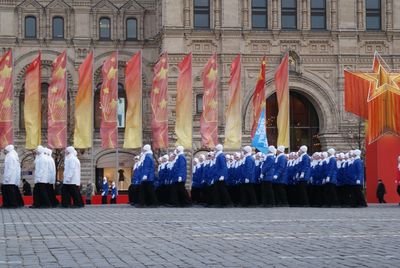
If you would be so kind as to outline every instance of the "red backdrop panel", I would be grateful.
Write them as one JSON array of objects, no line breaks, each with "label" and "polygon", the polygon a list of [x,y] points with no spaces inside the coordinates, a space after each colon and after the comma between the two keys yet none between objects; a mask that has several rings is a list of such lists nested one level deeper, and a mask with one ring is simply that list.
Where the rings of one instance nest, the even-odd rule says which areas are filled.
[{"label": "red backdrop panel", "polygon": [[396,191],[396,186],[395,181],[397,169],[397,158],[400,154],[400,137],[389,135],[384,135],[375,142],[366,146],[366,175],[367,197],[367,201],[370,203],[377,203],[376,191],[378,179],[382,179],[386,187],[387,194],[385,196],[385,201],[389,203],[399,202],[400,199]]}]

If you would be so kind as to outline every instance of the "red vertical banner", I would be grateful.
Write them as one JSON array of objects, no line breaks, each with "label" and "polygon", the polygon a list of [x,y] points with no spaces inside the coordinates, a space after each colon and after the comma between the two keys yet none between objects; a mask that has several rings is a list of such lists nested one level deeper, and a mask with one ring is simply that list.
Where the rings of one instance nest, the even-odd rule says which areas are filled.
[{"label": "red vertical banner", "polygon": [[100,132],[102,144],[102,148],[106,149],[109,148],[117,148],[117,119],[118,97],[118,52],[113,52],[109,58],[103,63],[102,72],[102,76],[103,80],[101,88],[100,97],[100,105],[102,113],[101,122]]},{"label": "red vertical banner", "polygon": [[140,148],[142,145],[142,54],[140,50],[127,62],[125,72],[125,85],[127,100],[127,108],[125,124],[124,148]]},{"label": "red vertical banner", "polygon": [[58,149],[65,148],[67,144],[67,97],[66,74],[66,53],[65,51],[57,57],[54,61],[52,65],[52,71],[51,80],[48,92],[48,146],[51,148]]},{"label": "red vertical banner", "polygon": [[263,108],[265,108],[266,97],[265,94],[265,76],[266,64],[265,55],[262,61],[260,69],[260,73],[258,79],[252,101],[253,107],[253,121],[251,133],[251,139],[253,139],[255,133],[257,128],[259,119]]},{"label": "red vertical banner", "polygon": [[241,147],[242,131],[241,108],[241,56],[242,55],[238,54],[233,61],[230,68],[230,78],[228,82],[229,86],[229,97],[228,106],[226,110],[225,140],[224,145],[226,148],[233,149],[238,149]]},{"label": "red vertical banner", "polygon": [[218,142],[218,104],[217,87],[218,77],[217,60],[217,56],[215,52],[212,57],[208,61],[203,70],[202,75],[203,86],[204,90],[203,99],[203,109],[202,114],[200,120],[200,132],[202,140],[202,146],[207,148],[214,149],[214,148]]},{"label": "red vertical banner", "polygon": [[154,67],[154,72],[151,96],[152,120],[152,135],[153,147],[154,149],[167,148],[168,146],[168,95],[167,97],[168,89],[168,56],[165,51],[161,56],[159,60]]},{"label": "red vertical banner", "polygon": [[13,125],[12,121],[13,105],[13,99],[12,76],[12,52],[10,48],[0,59],[0,148],[4,148],[8,145],[13,143]]}]

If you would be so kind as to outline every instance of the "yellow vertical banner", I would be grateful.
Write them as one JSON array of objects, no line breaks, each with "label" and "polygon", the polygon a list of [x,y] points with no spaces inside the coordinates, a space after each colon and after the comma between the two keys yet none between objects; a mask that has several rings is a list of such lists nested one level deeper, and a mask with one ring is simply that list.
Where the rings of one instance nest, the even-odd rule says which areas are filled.
[{"label": "yellow vertical banner", "polygon": [[177,82],[176,114],[176,120],[175,131],[177,138],[176,144],[182,146],[187,149],[192,148],[192,120],[193,122],[192,113],[192,54],[190,53],[178,64],[179,70],[179,74]]},{"label": "yellow vertical banner", "polygon": [[26,149],[33,149],[41,144],[41,54],[39,51],[39,55],[35,58],[26,71],[25,82],[24,86],[25,88],[24,111],[24,116],[26,135]]}]

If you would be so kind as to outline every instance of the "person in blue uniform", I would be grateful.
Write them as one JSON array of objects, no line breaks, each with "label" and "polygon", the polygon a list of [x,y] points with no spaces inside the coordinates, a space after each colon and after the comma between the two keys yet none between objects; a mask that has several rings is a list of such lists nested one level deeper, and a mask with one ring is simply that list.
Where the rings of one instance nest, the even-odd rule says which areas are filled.
[{"label": "person in blue uniform", "polygon": [[364,189],[364,164],[361,158],[361,151],[357,149],[353,151],[353,162],[351,170],[352,177],[351,184],[351,189],[352,201],[351,206],[354,207],[366,207],[367,205],[363,191]]},{"label": "person in blue uniform", "polygon": [[158,168],[158,187],[156,192],[157,200],[159,205],[164,205],[168,203],[168,197],[166,194],[166,185],[168,173],[167,168],[169,156],[165,155],[160,158],[160,162]]},{"label": "person in blue uniform", "polygon": [[113,181],[111,185],[111,195],[110,204],[117,204],[117,200],[118,192],[115,182]]},{"label": "person in blue uniform", "polygon": [[215,180],[214,175],[215,177],[215,163],[214,152],[208,152],[206,162],[204,167],[204,171],[203,178],[205,185],[206,189],[205,192],[206,206],[209,207],[215,206],[214,193],[213,195],[214,190],[214,186]]},{"label": "person in blue uniform", "polygon": [[139,170],[139,164],[140,156],[135,156],[134,159],[134,163],[132,171],[131,183],[128,189],[128,194],[129,202],[131,205],[135,205],[138,204],[139,198],[140,177]]},{"label": "person in blue uniform", "polygon": [[320,153],[316,152],[312,155],[312,160],[310,164],[310,177],[308,185],[308,192],[309,202],[311,207],[315,207],[317,202],[316,201],[316,191],[317,171],[317,167],[319,164],[319,154]]},{"label": "person in blue uniform", "polygon": [[140,172],[141,179],[139,199],[139,206],[141,207],[148,206],[152,207],[157,205],[157,201],[154,189],[154,176],[155,168],[153,156],[153,153],[149,144],[143,146],[141,159],[140,163],[141,169],[141,174]]},{"label": "person in blue uniform", "polygon": [[260,177],[261,173],[261,169],[262,163],[264,160],[263,156],[264,157],[262,152],[258,152],[254,155],[255,163],[255,169],[254,173],[255,179],[254,187],[256,195],[257,204],[260,205],[261,203],[261,179]]},{"label": "person in blue uniform", "polygon": [[103,177],[102,190],[101,197],[102,195],[102,204],[107,204],[108,202],[107,203],[107,198],[109,191],[109,186],[107,177]]},{"label": "person in blue uniform", "polygon": [[292,152],[287,155],[287,164],[286,168],[287,172],[287,180],[286,189],[288,202],[289,206],[296,206],[297,202],[296,181],[296,166],[297,160],[296,162],[297,157],[295,152]]},{"label": "person in blue uniform", "polygon": [[274,168],[276,149],[274,146],[269,146],[268,149],[268,154],[267,154],[265,159],[262,164],[261,169],[260,180],[261,178],[261,205],[265,207],[271,207],[275,205],[275,200],[274,193],[272,187],[272,183]]},{"label": "person in blue uniform", "polygon": [[307,186],[309,181],[310,175],[310,163],[311,161],[309,155],[307,154],[308,148],[304,145],[299,148],[300,149],[298,153],[299,155],[296,167],[296,176],[297,180],[296,182],[297,204],[298,206],[302,206],[304,207],[309,206],[309,200],[307,190]]},{"label": "person in blue uniform", "polygon": [[192,162],[192,178],[191,193],[191,197],[193,204],[199,204],[200,202],[201,182],[202,179],[201,174],[201,166],[198,158],[194,158]]},{"label": "person in blue uniform", "polygon": [[243,149],[244,158],[242,167],[241,168],[241,207],[253,206],[257,206],[256,194],[254,189],[255,179],[255,173],[254,175],[255,167],[255,161],[252,155],[252,148],[249,146],[245,146]]},{"label": "person in blue uniform", "polygon": [[176,159],[172,169],[172,183],[171,187],[170,198],[172,206],[179,207],[179,206],[183,207],[190,206],[191,202],[187,191],[185,187],[187,176],[187,168],[186,159],[184,154],[184,150],[183,146],[177,146],[176,150],[175,148]]},{"label": "person in blue uniform", "polygon": [[335,149],[331,148],[328,151],[328,158],[326,161],[326,165],[324,165],[324,190],[324,206],[329,207],[335,206],[333,207],[335,207],[339,205],[337,197],[336,189],[337,181],[337,166],[335,154]]},{"label": "person in blue uniform", "polygon": [[215,146],[214,164],[214,189],[213,193],[215,205],[219,207],[232,207],[232,202],[229,195],[225,182],[228,178],[228,172],[227,161],[224,153],[223,152],[223,147],[222,143]]},{"label": "person in blue uniform", "polygon": [[275,196],[276,206],[288,206],[287,194],[286,190],[287,180],[287,160],[286,156],[284,152],[285,151],[285,147],[280,145],[277,149],[277,156],[275,160],[274,168],[273,183],[273,187]]}]

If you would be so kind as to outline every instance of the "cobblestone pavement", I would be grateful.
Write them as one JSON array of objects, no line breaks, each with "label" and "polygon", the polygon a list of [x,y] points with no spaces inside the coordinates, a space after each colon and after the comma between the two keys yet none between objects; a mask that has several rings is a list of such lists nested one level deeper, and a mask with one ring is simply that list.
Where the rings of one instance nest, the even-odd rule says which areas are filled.
[{"label": "cobblestone pavement", "polygon": [[295,208],[261,208],[243,209],[190,208],[178,209],[172,208],[140,209],[126,205],[88,206],[82,209],[0,209],[0,267],[172,267],[362,267],[399,267],[400,259],[400,207],[395,205],[375,206],[359,209]]}]

